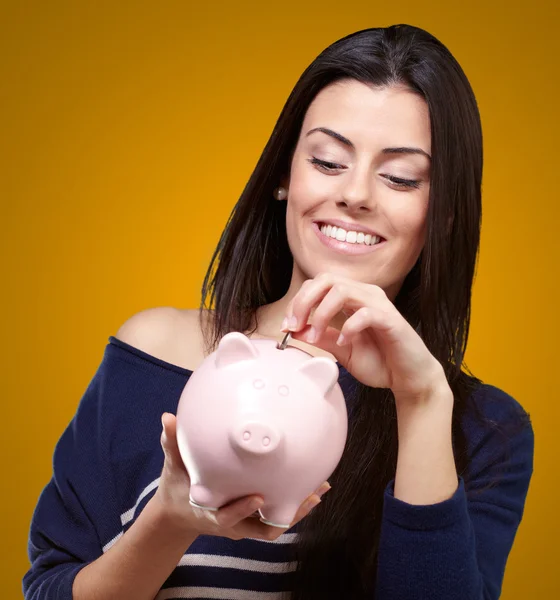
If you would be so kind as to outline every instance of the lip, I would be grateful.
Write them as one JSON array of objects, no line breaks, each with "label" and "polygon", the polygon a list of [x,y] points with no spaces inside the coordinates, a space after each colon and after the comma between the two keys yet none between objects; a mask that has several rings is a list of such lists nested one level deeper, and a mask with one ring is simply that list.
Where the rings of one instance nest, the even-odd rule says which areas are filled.
[{"label": "lip", "polygon": [[322,244],[329,248],[342,254],[353,255],[368,254],[375,251],[381,247],[387,242],[384,239],[373,246],[362,244],[358,244],[340,241],[325,235],[320,231],[319,224],[325,222],[321,221],[312,222],[312,227]]},{"label": "lip", "polygon": [[365,234],[370,234],[373,236],[378,236],[384,240],[384,236],[380,235],[378,232],[371,229],[363,225],[355,223],[346,222],[341,220],[335,219],[318,219],[313,222],[319,226],[322,224],[327,224],[345,229],[347,231],[351,231],[362,232]]}]

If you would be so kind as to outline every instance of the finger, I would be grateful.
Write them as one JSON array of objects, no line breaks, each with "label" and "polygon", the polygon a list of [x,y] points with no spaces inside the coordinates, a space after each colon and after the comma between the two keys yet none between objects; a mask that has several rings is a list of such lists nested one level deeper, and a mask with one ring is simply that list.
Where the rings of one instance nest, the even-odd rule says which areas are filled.
[{"label": "finger", "polygon": [[[298,509],[289,527],[290,528],[310,513],[313,508],[321,503],[321,497],[331,488],[329,483],[325,482],[318,490],[305,499]],[[264,537],[264,539],[275,539],[280,536],[283,530],[282,528],[274,528],[262,523],[250,523],[244,522],[239,526],[246,527],[250,527],[251,535],[256,536]]]},{"label": "finger", "polygon": [[249,496],[230,503],[222,507],[217,511],[207,511],[207,517],[221,527],[226,529],[234,527],[241,521],[249,517],[263,505],[263,499],[258,496]]},{"label": "finger", "polygon": [[[322,349],[330,353],[344,366],[348,365],[351,355],[352,347],[349,345],[340,346],[336,344],[339,338],[341,331],[334,327],[328,326],[322,333],[320,337],[313,342],[314,346]],[[307,326],[306,328],[299,332],[292,333],[292,338],[298,340],[310,343],[308,337],[311,330],[311,326]]]},{"label": "finger", "polygon": [[310,320],[311,329],[309,339],[310,344],[319,338],[324,330],[337,315],[342,312],[344,308],[348,308],[355,312],[367,304],[375,300],[371,296],[364,293],[364,290],[351,283],[341,282],[336,282],[330,289],[320,302]]},{"label": "finger", "polygon": [[329,482],[325,481],[315,492],[320,498],[327,492],[331,489],[331,486]]},{"label": "finger", "polygon": [[292,299],[288,303],[285,310],[285,314],[286,316],[282,324],[282,331],[286,331],[291,330],[291,326],[292,324],[290,320],[293,316],[294,303],[300,294],[302,294],[304,289],[309,286],[312,281],[311,279],[306,279],[303,283],[298,291]]},{"label": "finger", "polygon": [[[402,339],[403,328],[409,324],[406,321],[400,314],[395,315],[396,310],[386,305],[379,306],[365,306],[356,311],[353,315],[346,320],[340,332],[343,343],[348,343],[358,334],[366,329],[371,328],[382,338],[387,342],[400,342]],[[413,331],[412,327],[407,327]]]},{"label": "finger", "polygon": [[305,499],[298,509],[290,526],[291,527],[293,526],[302,519],[309,514],[310,511],[321,502],[322,496],[331,489],[330,483],[326,482],[312,494]]},{"label": "finger", "polygon": [[321,500],[320,495],[313,493],[302,503],[295,515],[290,527],[292,527],[298,522],[308,515],[311,511],[315,507],[320,504]]},{"label": "finger", "polygon": [[322,498],[331,488],[330,484],[326,481],[313,493],[304,500],[294,518],[292,525],[294,524],[308,514],[312,508],[318,504]]},{"label": "finger", "polygon": [[161,420],[162,424],[161,444],[165,455],[166,461],[171,468],[184,470],[186,473],[186,469],[182,460],[179,449],[176,436],[176,417],[169,413],[163,413]]},{"label": "finger", "polygon": [[[273,540],[279,537],[282,533],[286,531],[284,528],[273,527],[261,522],[254,520],[245,520],[240,522],[235,527],[236,533],[241,537],[251,537],[259,539]],[[328,482],[324,482],[316,492],[312,494],[302,503],[290,525],[291,528],[299,521],[305,517],[316,506],[320,503],[322,497],[331,487]]]},{"label": "finger", "polygon": [[333,276],[329,274],[322,274],[311,280],[306,280],[298,292],[290,302],[287,309],[286,314],[288,321],[288,329],[293,332],[298,331],[306,326],[312,309],[318,304],[327,293],[333,283]]},{"label": "finger", "polygon": [[241,538],[247,538],[260,539],[270,541],[274,541],[284,533],[286,532],[286,528],[270,526],[256,519],[245,519],[237,524],[233,529],[236,535]]}]

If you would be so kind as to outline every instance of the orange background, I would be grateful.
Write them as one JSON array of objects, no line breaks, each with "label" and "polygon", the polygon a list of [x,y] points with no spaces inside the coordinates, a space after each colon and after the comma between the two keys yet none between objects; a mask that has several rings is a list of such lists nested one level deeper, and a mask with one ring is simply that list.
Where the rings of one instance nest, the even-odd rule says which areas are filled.
[{"label": "orange background", "polygon": [[27,568],[26,546],[29,521],[38,495],[50,477],[53,448],[99,364],[108,337],[133,313],[152,306],[196,307],[205,268],[229,213],[242,190],[299,75],[325,46],[354,30],[405,22],[425,28],[448,46],[468,75],[478,100],[483,122],[485,153],[483,239],[475,289],[468,363],[478,376],[512,394],[531,412],[536,433],[536,471],[518,536],[508,564],[502,597],[507,600],[560,597],[555,571],[558,543],[557,427],[559,414],[553,355],[558,343],[558,237],[558,100],[557,3],[536,0],[520,9],[510,3],[479,0],[463,3],[402,1],[393,9],[371,1],[303,3],[289,0],[273,4],[168,2],[4,2],[0,5],[1,171],[3,302],[3,468],[1,570],[2,598],[21,598],[21,577]]}]

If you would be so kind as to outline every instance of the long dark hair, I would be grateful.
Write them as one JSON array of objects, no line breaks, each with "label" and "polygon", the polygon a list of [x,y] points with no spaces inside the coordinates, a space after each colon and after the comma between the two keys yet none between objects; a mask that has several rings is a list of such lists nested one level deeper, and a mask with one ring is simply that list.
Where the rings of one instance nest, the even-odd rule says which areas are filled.
[{"label": "long dark hair", "polygon": [[[478,252],[481,216],[482,134],[477,102],[465,74],[447,48],[428,32],[408,24],[362,30],[338,40],[323,51],[303,73],[289,97],[255,169],[232,212],[214,254],[202,287],[201,316],[213,305],[214,311],[206,338],[208,350],[214,349],[222,336],[231,331],[254,332],[256,308],[284,297],[290,285],[293,260],[287,241],[284,203],[273,200],[273,189],[289,171],[291,159],[307,109],[320,89],[336,81],[350,78],[372,86],[404,85],[427,101],[431,124],[431,169],[426,241],[419,259],[407,277],[394,304],[419,333],[432,354],[441,362],[454,395],[453,444],[458,473],[462,474],[468,466],[466,441],[459,425],[472,391],[481,382],[462,369],[469,330],[471,290]],[[363,598],[374,585],[384,490],[395,474],[397,455],[397,424],[394,397],[389,389],[374,389],[358,383],[347,443],[341,462],[331,478],[332,489],[317,508],[303,521],[297,547],[298,569],[293,599]]]}]

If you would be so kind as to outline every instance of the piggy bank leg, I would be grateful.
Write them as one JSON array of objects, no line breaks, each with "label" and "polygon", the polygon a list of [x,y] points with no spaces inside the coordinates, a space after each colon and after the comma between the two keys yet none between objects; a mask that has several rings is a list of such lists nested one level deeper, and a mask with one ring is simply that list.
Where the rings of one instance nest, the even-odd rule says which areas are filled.
[{"label": "piggy bank leg", "polygon": [[271,526],[286,529],[290,528],[292,522],[296,514],[299,507],[298,505],[287,505],[279,506],[265,505],[259,510],[261,522]]},{"label": "piggy bank leg", "polygon": [[213,492],[206,487],[200,484],[192,484],[190,491],[190,504],[198,508],[216,511],[226,502],[226,498],[222,495]]}]

